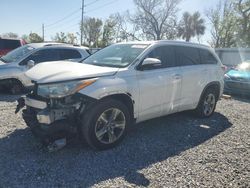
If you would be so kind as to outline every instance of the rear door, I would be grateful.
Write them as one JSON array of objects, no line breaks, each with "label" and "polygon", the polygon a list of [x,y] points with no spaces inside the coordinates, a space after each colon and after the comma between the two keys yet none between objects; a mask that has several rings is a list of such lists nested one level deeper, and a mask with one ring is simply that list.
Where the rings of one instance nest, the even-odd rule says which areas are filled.
[{"label": "rear door", "polygon": [[137,71],[137,78],[139,85],[140,94],[139,115],[139,121],[145,120],[157,117],[171,113],[177,111],[181,92],[181,69],[176,66],[174,48],[171,46],[160,46],[152,50],[145,58],[156,58],[162,61],[162,65],[160,66],[150,67],[146,70],[141,71]]},{"label": "rear door", "polygon": [[178,60],[178,64],[181,68],[182,72],[182,79],[181,100],[181,106],[180,111],[187,110],[195,108],[200,98],[201,93],[207,83],[208,76],[209,72],[208,67],[204,64],[201,63],[200,53],[198,48],[186,46],[177,46],[175,47]]}]

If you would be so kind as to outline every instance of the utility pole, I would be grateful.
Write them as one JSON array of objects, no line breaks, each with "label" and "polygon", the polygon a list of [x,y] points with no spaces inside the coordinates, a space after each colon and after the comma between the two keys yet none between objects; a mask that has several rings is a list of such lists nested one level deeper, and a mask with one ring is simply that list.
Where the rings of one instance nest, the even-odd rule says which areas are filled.
[{"label": "utility pole", "polygon": [[44,42],[44,24],[42,24],[42,36]]},{"label": "utility pole", "polygon": [[82,27],[80,29],[81,35],[80,44],[83,45],[83,32],[82,31],[83,25],[84,11],[85,3],[84,5],[84,0],[82,0],[82,15],[80,27]]}]

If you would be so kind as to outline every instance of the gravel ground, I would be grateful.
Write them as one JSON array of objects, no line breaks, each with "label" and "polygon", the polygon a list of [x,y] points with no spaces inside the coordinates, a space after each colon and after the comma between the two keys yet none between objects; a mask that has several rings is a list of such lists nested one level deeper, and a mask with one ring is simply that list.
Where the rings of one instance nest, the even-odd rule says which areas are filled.
[{"label": "gravel ground", "polygon": [[203,120],[195,118],[188,113],[181,113],[149,121],[136,125],[130,132],[121,145],[112,150],[100,152],[96,152],[76,140],[61,151],[50,153],[35,140],[21,118],[20,114],[14,115],[15,100],[19,97],[0,95],[0,187],[122,187],[142,187],[146,186],[153,187],[250,187],[250,119],[250,100],[223,99],[218,104],[216,112],[210,119]]}]

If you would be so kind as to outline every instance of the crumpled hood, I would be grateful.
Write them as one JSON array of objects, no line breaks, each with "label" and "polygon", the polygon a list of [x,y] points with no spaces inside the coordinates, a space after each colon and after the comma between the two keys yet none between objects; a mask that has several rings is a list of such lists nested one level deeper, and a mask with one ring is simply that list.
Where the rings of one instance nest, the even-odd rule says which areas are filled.
[{"label": "crumpled hood", "polygon": [[90,78],[91,77],[110,76],[115,74],[119,69],[119,68],[102,67],[81,63],[66,61],[57,61],[55,62],[48,62],[39,64],[35,66],[31,69],[25,73],[26,76],[35,81],[39,83],[47,83],[63,81],[78,79]]}]

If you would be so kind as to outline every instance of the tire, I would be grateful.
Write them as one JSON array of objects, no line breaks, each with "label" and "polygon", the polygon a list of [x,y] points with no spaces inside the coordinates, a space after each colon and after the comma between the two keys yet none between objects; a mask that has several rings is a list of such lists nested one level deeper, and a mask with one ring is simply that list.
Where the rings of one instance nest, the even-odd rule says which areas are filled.
[{"label": "tire", "polygon": [[203,94],[196,109],[195,108],[195,113],[198,117],[203,118],[208,118],[212,116],[215,110],[218,99],[217,93],[214,89],[210,88],[208,88]]},{"label": "tire", "polygon": [[128,109],[124,104],[119,101],[111,99],[104,99],[96,104],[90,109],[85,113],[81,119],[81,125],[80,129],[83,136],[84,136],[83,140],[87,142],[89,146],[95,149],[100,150],[104,150],[112,148],[119,144],[123,139],[126,134],[131,118]]},{"label": "tire", "polygon": [[15,95],[22,94],[22,93],[24,90],[24,86],[18,81],[14,81],[11,85],[9,89],[10,93],[13,95]]}]

